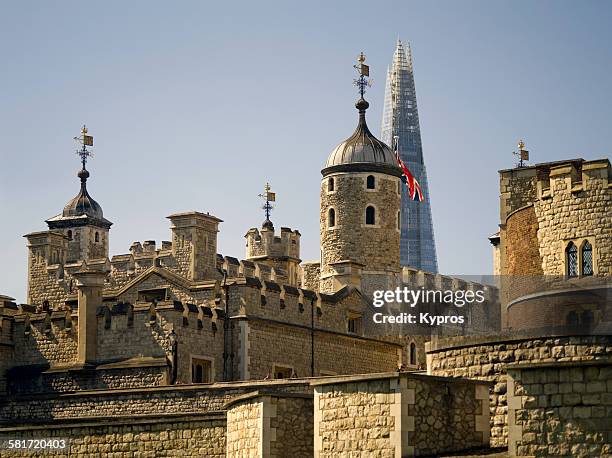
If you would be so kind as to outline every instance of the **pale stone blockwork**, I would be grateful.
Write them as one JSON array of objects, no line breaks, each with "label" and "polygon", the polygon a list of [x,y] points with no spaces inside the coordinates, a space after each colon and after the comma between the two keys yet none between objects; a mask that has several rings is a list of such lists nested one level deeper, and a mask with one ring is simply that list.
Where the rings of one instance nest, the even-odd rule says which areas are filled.
[{"label": "pale stone blockwork", "polygon": [[507,393],[509,389],[507,380],[506,367],[511,364],[542,363],[556,363],[605,360],[612,358],[612,338],[608,336],[556,337],[511,337],[504,340],[502,336],[492,338],[464,337],[439,339],[426,344],[428,374],[490,381],[494,383],[490,398],[491,446],[502,447],[508,445],[509,425],[509,401]]},{"label": "pale stone blockwork", "polygon": [[374,374],[326,380],[315,382],[315,432],[315,457],[331,457],[355,454],[394,457],[433,455],[476,447],[488,446],[488,409],[484,393],[488,393],[489,383],[464,381],[404,373],[394,374]]},{"label": "pale stone blockwork", "polygon": [[508,367],[508,400],[510,425],[509,434],[509,456],[520,456],[601,457],[612,455],[612,366],[609,362],[580,362],[512,365]]}]

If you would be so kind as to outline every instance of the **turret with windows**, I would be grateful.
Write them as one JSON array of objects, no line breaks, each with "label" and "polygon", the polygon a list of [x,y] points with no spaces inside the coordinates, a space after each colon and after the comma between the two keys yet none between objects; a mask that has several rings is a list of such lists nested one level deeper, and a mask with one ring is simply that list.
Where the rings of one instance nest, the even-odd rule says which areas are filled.
[{"label": "turret with windows", "polygon": [[90,174],[85,167],[85,161],[82,161],[82,168],[77,175],[81,182],[79,193],[67,203],[61,214],[50,218],[46,222],[50,230],[56,232],[64,234],[67,241],[67,248],[64,261],[67,262],[108,257],[109,251],[109,230],[112,223],[104,218],[101,206],[89,195],[86,184]]},{"label": "turret with windows", "polygon": [[356,104],[359,114],[359,121],[355,132],[331,152],[322,171],[320,217],[321,253],[321,267],[320,288],[321,292],[334,292],[347,284],[358,286],[366,294],[375,287],[384,288],[396,281],[400,270],[399,257],[399,218],[401,194],[401,171],[389,146],[374,137],[367,126],[365,114],[369,105],[362,95]]}]

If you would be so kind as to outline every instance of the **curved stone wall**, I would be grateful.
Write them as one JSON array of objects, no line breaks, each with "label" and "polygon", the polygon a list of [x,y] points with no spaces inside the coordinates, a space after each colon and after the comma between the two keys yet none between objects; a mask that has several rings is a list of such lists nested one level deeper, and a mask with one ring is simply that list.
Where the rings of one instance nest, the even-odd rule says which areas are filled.
[{"label": "curved stone wall", "polygon": [[[328,264],[349,259],[364,264],[364,270],[374,271],[399,270],[399,250],[400,232],[398,228],[398,215],[401,197],[399,190],[401,185],[399,177],[377,173],[339,173],[328,176],[322,180],[320,202],[321,268],[321,276],[331,272]],[[365,225],[365,213],[368,206],[376,208],[374,225]],[[375,176],[375,189],[366,189],[366,179],[369,174]],[[329,227],[329,211],[332,207],[335,212],[335,226]],[[333,191],[329,191],[329,181],[332,177],[334,181]]]},{"label": "curved stone wall", "polygon": [[538,238],[538,221],[533,204],[517,210],[509,215],[506,221],[505,229],[506,247],[506,263],[508,275],[543,275],[542,264],[540,256]]}]

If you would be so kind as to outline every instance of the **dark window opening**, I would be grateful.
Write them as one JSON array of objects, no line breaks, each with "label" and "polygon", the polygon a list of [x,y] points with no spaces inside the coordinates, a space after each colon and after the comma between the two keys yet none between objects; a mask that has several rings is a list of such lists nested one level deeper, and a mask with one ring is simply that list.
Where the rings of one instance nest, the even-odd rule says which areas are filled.
[{"label": "dark window opening", "polygon": [[329,178],[328,183],[328,192],[331,192],[335,190],[335,182],[334,178]]},{"label": "dark window opening", "polygon": [[99,242],[99,234],[97,231],[95,234],[95,242]]},{"label": "dark window opening", "polygon": [[71,240],[73,239],[73,235],[71,230],[68,230],[67,233],[68,239]]},{"label": "dark window opening", "polygon": [[348,318],[347,325],[347,330],[349,333],[358,334],[361,332],[361,317],[357,316],[351,316]]},{"label": "dark window opening", "polygon": [[207,360],[192,358],[192,383],[212,383],[211,362]]},{"label": "dark window opening", "polygon": [[570,277],[574,277],[578,276],[578,251],[576,245],[571,241],[566,248],[567,266],[567,275]]},{"label": "dark window opening", "polygon": [[330,208],[328,214],[328,226],[331,227],[335,227],[336,224],[335,211],[333,208]]},{"label": "dark window opening", "polygon": [[593,275],[593,255],[592,246],[587,240],[582,247],[582,275],[589,276]]},{"label": "dark window opening", "polygon": [[366,224],[369,225],[375,225],[375,208],[369,205],[366,209]]},{"label": "dark window opening", "polygon": [[368,175],[366,181],[367,189],[375,189],[375,177],[371,175]]},{"label": "dark window opening", "polygon": [[410,365],[414,365],[413,366],[417,364],[416,349],[416,345],[413,341],[410,345],[409,353],[409,357]]},{"label": "dark window opening", "polygon": [[293,374],[293,369],[289,367],[275,366],[274,369],[274,378],[277,379],[284,379],[291,378]]}]

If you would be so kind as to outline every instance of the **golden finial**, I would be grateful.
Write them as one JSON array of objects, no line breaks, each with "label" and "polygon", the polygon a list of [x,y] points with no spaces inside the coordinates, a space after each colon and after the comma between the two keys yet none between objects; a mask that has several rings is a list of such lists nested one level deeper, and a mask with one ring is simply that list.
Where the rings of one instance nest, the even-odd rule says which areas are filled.
[{"label": "golden finial", "polygon": [[354,80],[354,84],[358,87],[361,98],[362,100],[365,92],[365,88],[371,86],[371,80],[368,80],[369,74],[369,66],[364,63],[366,59],[365,53],[361,52],[357,59],[358,63],[354,67],[357,71],[360,77]]},{"label": "golden finial", "polygon": [[513,153],[513,154],[519,158],[519,163],[516,165],[520,168],[525,166],[525,161],[529,161],[529,151],[525,150],[525,143],[523,140],[519,140],[518,145],[517,143],[518,151]]},{"label": "golden finial", "polygon": [[83,134],[87,134],[88,133],[88,129],[87,129],[86,125],[83,125],[81,133]]}]

